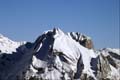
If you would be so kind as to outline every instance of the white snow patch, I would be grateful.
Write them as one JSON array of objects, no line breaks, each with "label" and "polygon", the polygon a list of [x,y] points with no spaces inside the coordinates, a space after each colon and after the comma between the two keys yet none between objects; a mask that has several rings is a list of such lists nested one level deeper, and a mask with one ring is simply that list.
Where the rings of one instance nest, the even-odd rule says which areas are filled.
[{"label": "white snow patch", "polygon": [[16,42],[11,40],[6,37],[4,37],[4,36],[0,34],[0,49],[2,53],[9,53],[16,52],[16,48],[17,48],[21,45],[27,43],[25,42]]}]

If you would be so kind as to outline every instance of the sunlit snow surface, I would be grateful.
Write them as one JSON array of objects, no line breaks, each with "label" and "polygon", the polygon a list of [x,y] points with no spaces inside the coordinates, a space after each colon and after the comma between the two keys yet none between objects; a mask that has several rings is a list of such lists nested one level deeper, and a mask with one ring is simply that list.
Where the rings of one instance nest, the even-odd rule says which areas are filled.
[{"label": "sunlit snow surface", "polygon": [[25,43],[26,42],[16,42],[11,40],[6,37],[4,37],[1,33],[0,36],[0,49],[2,53],[9,53],[16,52],[16,48],[17,48],[21,45]]},{"label": "sunlit snow surface", "polygon": [[76,35],[75,31],[72,34],[63,32],[63,31],[58,28],[54,28],[56,29],[46,31],[41,35],[40,35],[34,43],[26,42],[16,42],[11,40],[1,35],[0,36],[0,80],[30,80],[35,79],[42,80],[40,79],[47,80],[69,80],[73,79],[84,80],[100,80],[105,79],[116,80],[120,80],[120,49],[105,48],[98,51],[94,49],[89,49],[84,46],[79,42],[81,41],[75,41],[78,40],[91,39],[91,38],[87,36],[80,33]]}]

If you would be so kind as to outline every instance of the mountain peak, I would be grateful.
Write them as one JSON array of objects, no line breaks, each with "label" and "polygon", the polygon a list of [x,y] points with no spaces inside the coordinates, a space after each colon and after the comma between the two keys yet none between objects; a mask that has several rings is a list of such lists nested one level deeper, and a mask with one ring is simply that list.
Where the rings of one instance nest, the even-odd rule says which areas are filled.
[{"label": "mountain peak", "polygon": [[62,30],[58,28],[54,28],[54,29],[46,31],[38,37],[34,43],[28,42],[25,43],[21,45],[20,42],[16,42],[9,39],[1,35],[1,38],[2,42],[0,42],[0,80],[39,80],[43,79],[44,80],[72,80],[76,79],[85,80],[103,80],[107,79],[112,80],[120,80],[120,71],[119,73],[120,67],[120,54],[119,49],[115,49],[107,48],[97,51],[93,47],[92,39],[89,37],[85,35],[78,32],[70,32],[66,33],[62,31]]}]

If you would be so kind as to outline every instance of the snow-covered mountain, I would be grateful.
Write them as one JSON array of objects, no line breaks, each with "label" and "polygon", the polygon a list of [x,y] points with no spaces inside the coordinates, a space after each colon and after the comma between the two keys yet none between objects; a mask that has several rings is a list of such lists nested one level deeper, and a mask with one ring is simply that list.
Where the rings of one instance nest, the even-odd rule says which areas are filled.
[{"label": "snow-covered mountain", "polygon": [[16,42],[11,40],[6,37],[4,37],[1,33],[0,35],[0,52],[5,53],[9,53],[16,52],[16,48],[17,48],[26,42]]},{"label": "snow-covered mountain", "polygon": [[7,38],[2,35],[0,35],[0,80],[75,80],[73,79],[82,80],[120,80],[120,49],[105,48],[98,51],[94,49],[92,39],[89,37],[83,34],[76,32],[72,32],[66,33],[59,29],[60,28],[55,28],[55,29],[47,31],[46,31],[41,35],[38,37],[34,43],[28,42],[16,42],[11,40]]}]

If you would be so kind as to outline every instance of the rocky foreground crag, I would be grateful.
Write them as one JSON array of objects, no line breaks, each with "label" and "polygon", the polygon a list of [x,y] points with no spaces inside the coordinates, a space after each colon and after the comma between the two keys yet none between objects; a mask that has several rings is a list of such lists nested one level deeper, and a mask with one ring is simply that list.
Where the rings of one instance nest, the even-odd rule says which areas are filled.
[{"label": "rocky foreground crag", "polygon": [[83,34],[76,32],[65,33],[56,27],[55,29],[44,32],[43,34],[38,37],[34,43],[30,42],[16,42],[11,40],[7,38],[2,35],[0,35],[0,80],[120,80],[120,49],[105,48],[100,50],[95,50],[93,46],[93,43],[91,38]]}]

